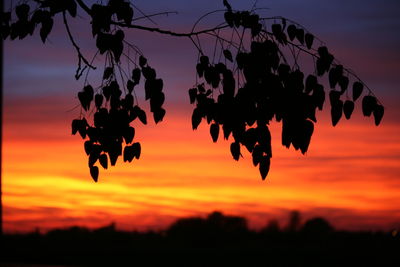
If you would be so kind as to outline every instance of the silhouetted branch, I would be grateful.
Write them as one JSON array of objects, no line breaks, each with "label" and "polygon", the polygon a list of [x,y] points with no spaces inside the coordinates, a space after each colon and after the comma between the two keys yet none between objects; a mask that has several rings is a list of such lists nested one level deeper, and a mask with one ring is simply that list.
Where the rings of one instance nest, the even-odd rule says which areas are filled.
[{"label": "silhouetted branch", "polygon": [[[80,47],[75,42],[70,30],[67,19],[66,20],[65,10],[63,13],[63,21],[65,26],[70,40],[72,44],[75,48],[78,54],[78,67],[76,71],[75,77],[77,80],[79,79],[86,68],[87,67],[88,67],[94,70],[97,68],[95,67],[89,63],[87,59],[84,57],[80,51]],[[81,62],[83,61],[86,65],[82,70]]]}]

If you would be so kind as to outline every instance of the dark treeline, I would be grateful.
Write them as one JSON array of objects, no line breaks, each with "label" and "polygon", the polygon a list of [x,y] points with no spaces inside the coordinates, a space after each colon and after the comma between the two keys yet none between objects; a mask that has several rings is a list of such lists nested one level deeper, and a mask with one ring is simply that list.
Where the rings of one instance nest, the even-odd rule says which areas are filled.
[{"label": "dark treeline", "polygon": [[246,218],[224,215],[219,212],[213,212],[205,218],[195,217],[179,219],[164,231],[130,232],[117,230],[114,224],[92,230],[80,227],[53,230],[43,234],[37,232],[26,234],[10,234],[3,236],[0,261],[0,267],[7,263],[21,263],[75,266],[400,266],[400,237],[396,231],[388,232],[348,232],[335,230],[325,218],[313,218],[301,224],[299,212],[292,212],[286,225],[281,228],[276,220],[270,221],[263,229],[256,231],[248,229]]}]

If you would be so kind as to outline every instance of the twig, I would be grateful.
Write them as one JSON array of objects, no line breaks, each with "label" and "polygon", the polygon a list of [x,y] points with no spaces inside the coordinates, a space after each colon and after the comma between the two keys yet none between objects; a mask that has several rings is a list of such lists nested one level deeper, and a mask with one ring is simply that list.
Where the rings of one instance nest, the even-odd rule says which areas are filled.
[{"label": "twig", "polygon": [[[87,59],[84,57],[80,51],[80,47],[76,44],[72,35],[66,18],[65,11],[63,11],[63,21],[65,26],[70,40],[72,44],[75,48],[78,54],[78,67],[76,71],[75,77],[77,80],[79,79],[86,68],[87,67],[88,67],[94,70],[97,68],[95,67],[89,63]],[[86,65],[82,70],[82,64],[81,66],[82,60]]]}]

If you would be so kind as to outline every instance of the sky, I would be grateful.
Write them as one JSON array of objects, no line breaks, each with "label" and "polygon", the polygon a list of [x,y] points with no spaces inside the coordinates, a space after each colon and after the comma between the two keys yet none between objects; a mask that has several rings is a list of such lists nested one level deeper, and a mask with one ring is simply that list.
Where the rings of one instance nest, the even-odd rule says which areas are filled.
[{"label": "sky", "polygon": [[[400,3],[396,0],[373,1],[345,0],[328,1],[260,0],[257,4],[263,17],[284,16],[298,22],[321,39],[340,62],[354,71],[373,91],[385,107],[385,116],[380,126],[376,128],[372,118],[363,117],[358,104],[350,122],[342,119],[336,127],[331,126],[329,108],[317,114],[318,120],[309,150],[304,156],[292,148],[286,149],[280,145],[281,124],[275,122],[271,124],[272,142],[274,155],[268,177],[262,182],[257,168],[252,167],[251,155],[246,151],[239,162],[234,161],[229,151],[230,141],[220,140],[215,145],[212,141],[204,121],[196,132],[191,130],[191,107],[187,92],[195,82],[196,49],[188,39],[164,36],[154,33],[131,31],[126,37],[141,49],[164,82],[166,116],[163,122],[156,125],[152,120],[144,127],[135,121],[136,139],[142,143],[142,157],[132,163],[123,163],[120,158],[116,166],[100,172],[99,183],[94,183],[89,174],[82,139],[71,135],[71,121],[79,116],[77,93],[83,86],[83,80],[75,81],[76,55],[58,18],[45,46],[37,36],[4,42],[4,104],[2,161],[4,227],[6,232],[25,232],[37,229],[44,230],[75,225],[97,227],[115,222],[118,228],[126,230],[163,229],[178,218],[189,216],[203,216],[215,210],[248,218],[250,227],[260,230],[270,219],[278,219],[283,227],[291,210],[300,210],[303,221],[315,216],[323,216],[339,229],[356,230],[388,230],[400,227],[400,94],[399,86],[400,48]],[[155,18],[156,25],[144,20],[140,24],[187,33],[198,18],[209,11],[223,9],[222,1],[152,1],[136,0],[134,4],[147,14],[175,10],[179,13]],[[84,54],[90,59],[95,54],[95,43],[90,33],[89,21],[81,9],[77,11],[82,17],[71,23],[72,31]],[[93,62],[101,70],[89,73],[88,80],[97,84],[105,58],[99,57]],[[223,17],[212,16],[198,25],[200,29],[222,22]],[[235,9],[251,9],[255,1],[230,1]]]}]

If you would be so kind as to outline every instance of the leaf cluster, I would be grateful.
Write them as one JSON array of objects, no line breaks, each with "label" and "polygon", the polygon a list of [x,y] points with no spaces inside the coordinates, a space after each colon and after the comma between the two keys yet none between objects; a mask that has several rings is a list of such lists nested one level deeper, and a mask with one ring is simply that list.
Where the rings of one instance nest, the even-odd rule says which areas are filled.
[{"label": "leaf cluster", "polygon": [[[115,73],[114,66],[110,66],[105,69],[103,75],[103,83],[96,93],[91,85],[86,85],[78,94],[78,98],[80,102],[82,109],[87,112],[93,110],[93,125],[89,125],[85,118],[76,119],[72,121],[72,134],[80,133],[81,138],[85,140],[84,145],[85,151],[88,156],[88,164],[92,178],[97,182],[99,173],[98,166],[94,166],[98,161],[104,169],[108,169],[108,161],[110,161],[111,167],[115,165],[119,156],[123,156],[124,162],[132,162],[133,159],[139,159],[141,154],[141,144],[138,142],[134,142],[135,136],[135,128],[130,125],[137,119],[143,124],[147,124],[147,119],[146,112],[140,108],[134,95],[134,88],[139,84],[142,74],[144,78],[146,99],[150,101],[150,109],[153,114],[154,121],[157,123],[163,120],[166,111],[162,108],[164,101],[163,84],[162,80],[156,77],[156,71],[147,64],[147,59],[140,55],[139,64],[140,68],[138,67],[132,70],[131,78],[127,80],[124,95],[116,78]],[[91,110],[91,105],[94,101],[94,108]]]}]

